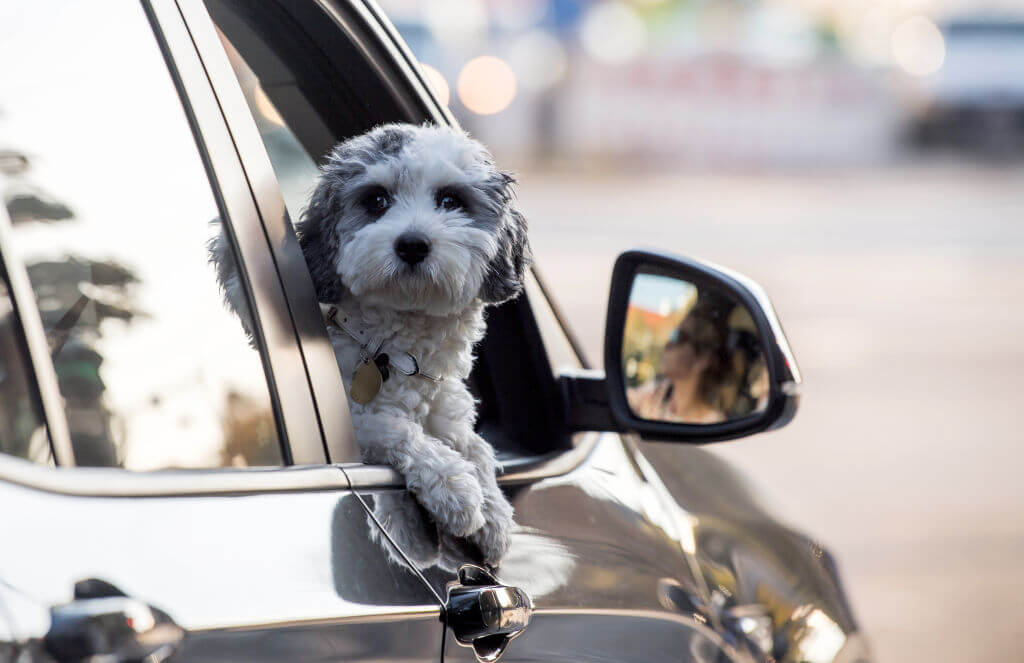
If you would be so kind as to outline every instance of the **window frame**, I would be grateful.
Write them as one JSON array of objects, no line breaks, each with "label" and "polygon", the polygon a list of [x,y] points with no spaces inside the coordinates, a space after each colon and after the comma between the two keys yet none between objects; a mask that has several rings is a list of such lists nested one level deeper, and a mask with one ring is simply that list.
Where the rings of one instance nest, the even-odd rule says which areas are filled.
[{"label": "window frame", "polygon": [[178,0],[177,4],[221,110],[224,123],[231,135],[243,171],[251,188],[253,199],[271,250],[277,280],[281,285],[294,334],[292,340],[306,371],[306,389],[311,390],[317,421],[325,447],[322,462],[342,458],[349,460],[360,457],[351,423],[347,399],[331,345],[317,307],[314,287],[303,257],[269,158],[242,91],[207,10],[201,0]]},{"label": "window frame", "polygon": [[51,450],[52,462],[59,466],[74,466],[74,455],[61,395],[53,362],[50,357],[45,331],[25,266],[15,255],[11,238],[11,222],[5,206],[0,205],[0,279],[6,278],[9,296],[13,307],[15,318],[27,351],[25,360],[30,386],[35,392],[29,395],[39,403]]},{"label": "window frame", "polygon": [[[314,0],[301,8],[296,4],[286,6],[293,15],[320,10],[326,30],[342,31],[348,38],[347,48],[356,47],[362,60],[374,71],[396,107],[403,110],[405,121],[420,123],[426,121],[447,126],[459,127],[448,108],[441,105],[424,80],[414,58],[391,24],[373,3],[356,0]],[[250,178],[267,184],[256,197],[265,218],[270,218],[291,230],[273,168],[237,79],[202,0],[178,0],[202,58],[208,67],[219,97],[230,100],[225,116],[235,136],[245,136],[240,151]],[[527,275],[527,288],[520,301],[525,313],[516,317],[531,329],[526,332],[540,347],[536,354],[543,355],[550,382],[552,409],[558,410],[561,397],[550,358],[574,368],[587,367],[587,362],[535,271]],[[582,461],[601,435],[589,433],[574,436],[568,443],[505,462],[502,483],[516,483],[564,473]],[[361,464],[348,439],[339,444],[326,429],[329,460],[343,468],[352,484],[361,487],[405,486],[402,476],[389,467]],[[317,362],[330,370],[312,372],[314,392],[322,411],[337,410],[335,398],[345,404],[346,433],[351,434],[344,388],[337,392],[336,383],[340,383],[332,349]],[[281,275],[309,284],[308,272],[300,259],[298,274]],[[325,334],[318,314],[311,328],[304,331],[314,338]],[[298,313],[303,309],[318,310],[297,300],[292,308]],[[281,252],[299,248],[281,242]],[[285,256],[281,259],[295,265],[295,259]],[[328,389],[317,383],[322,379],[327,381]]]},{"label": "window frame", "polygon": [[224,223],[235,249],[240,280],[243,284],[254,319],[254,328],[266,375],[285,465],[314,465],[324,462],[327,457],[319,415],[312,397],[304,359],[296,343],[296,331],[287,297],[278,274],[278,265],[270,249],[275,238],[268,231],[233,136],[225,121],[223,105],[214,90],[210,75],[196,48],[195,40],[174,0],[143,0],[142,4],[175,85]]}]

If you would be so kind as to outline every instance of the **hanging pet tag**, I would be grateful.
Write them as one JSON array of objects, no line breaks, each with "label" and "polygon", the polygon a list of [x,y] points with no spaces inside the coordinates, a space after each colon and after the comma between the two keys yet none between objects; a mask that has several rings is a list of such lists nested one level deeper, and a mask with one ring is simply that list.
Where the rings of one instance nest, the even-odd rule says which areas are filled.
[{"label": "hanging pet tag", "polygon": [[353,375],[350,393],[350,397],[357,403],[364,405],[373,400],[380,391],[383,381],[382,373],[375,362],[371,360],[362,362]]}]

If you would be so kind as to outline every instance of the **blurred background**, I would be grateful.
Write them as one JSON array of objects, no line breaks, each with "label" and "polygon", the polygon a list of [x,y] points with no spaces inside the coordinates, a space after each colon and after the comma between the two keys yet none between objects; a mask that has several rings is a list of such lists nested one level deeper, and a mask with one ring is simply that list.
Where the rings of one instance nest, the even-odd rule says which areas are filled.
[{"label": "blurred background", "polygon": [[437,93],[467,129],[490,146],[502,166],[517,170],[539,268],[593,361],[600,361],[607,289],[614,257],[627,247],[652,246],[717,262],[757,278],[773,297],[805,375],[803,406],[796,420],[782,431],[710,447],[742,470],[783,520],[815,536],[836,553],[852,600],[880,661],[1000,661],[1024,659],[1024,439],[1019,422],[1024,326],[1024,38],[1024,4],[975,0],[527,0],[380,0],[429,76]]}]

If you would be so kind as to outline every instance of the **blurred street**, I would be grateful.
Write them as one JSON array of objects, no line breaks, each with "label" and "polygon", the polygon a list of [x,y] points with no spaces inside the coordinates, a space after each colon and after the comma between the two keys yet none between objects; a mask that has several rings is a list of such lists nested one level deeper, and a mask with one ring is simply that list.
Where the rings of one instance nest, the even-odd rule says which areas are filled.
[{"label": "blurred street", "polygon": [[724,0],[534,0],[456,0],[421,6],[399,0],[383,0],[437,93],[470,132],[487,144],[503,167],[520,168],[520,194],[541,271],[596,366],[600,366],[608,284],[615,256],[630,247],[647,246],[699,257],[750,275],[772,295],[804,374],[803,404],[796,420],[782,431],[710,447],[746,473],[777,516],[823,541],[837,556],[857,613],[881,663],[1024,660],[1019,651],[1024,635],[1024,447],[1017,411],[1024,366],[1024,309],[1019,302],[1024,276],[1024,19],[1020,3],[1001,0],[818,0],[729,2]]},{"label": "blurred street", "polygon": [[744,471],[780,518],[822,540],[836,555],[857,613],[874,646],[877,661],[975,662],[1020,660],[1024,607],[1024,441],[1019,416],[1024,370],[1024,308],[1020,303],[1024,273],[1024,167],[937,160],[860,170],[755,174],[572,173],[570,169],[521,172],[521,195],[540,269],[595,365],[600,365],[606,300],[613,259],[622,250],[643,245],[695,256],[736,269],[758,280],[772,296],[804,374],[803,402],[796,420],[782,431],[713,446],[714,450]]}]

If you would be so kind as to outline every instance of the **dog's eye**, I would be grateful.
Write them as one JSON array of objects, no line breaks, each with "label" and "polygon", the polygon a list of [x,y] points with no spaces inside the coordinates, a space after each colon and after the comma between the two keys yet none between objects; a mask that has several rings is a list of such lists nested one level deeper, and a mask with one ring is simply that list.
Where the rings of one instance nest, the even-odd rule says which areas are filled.
[{"label": "dog's eye", "polygon": [[365,193],[361,199],[360,204],[368,213],[378,216],[388,209],[392,202],[391,198],[387,191],[381,187],[374,187]]},{"label": "dog's eye", "polygon": [[450,211],[458,209],[465,209],[466,206],[461,196],[456,192],[450,189],[442,189],[437,192],[436,201],[436,205],[440,208]]}]

